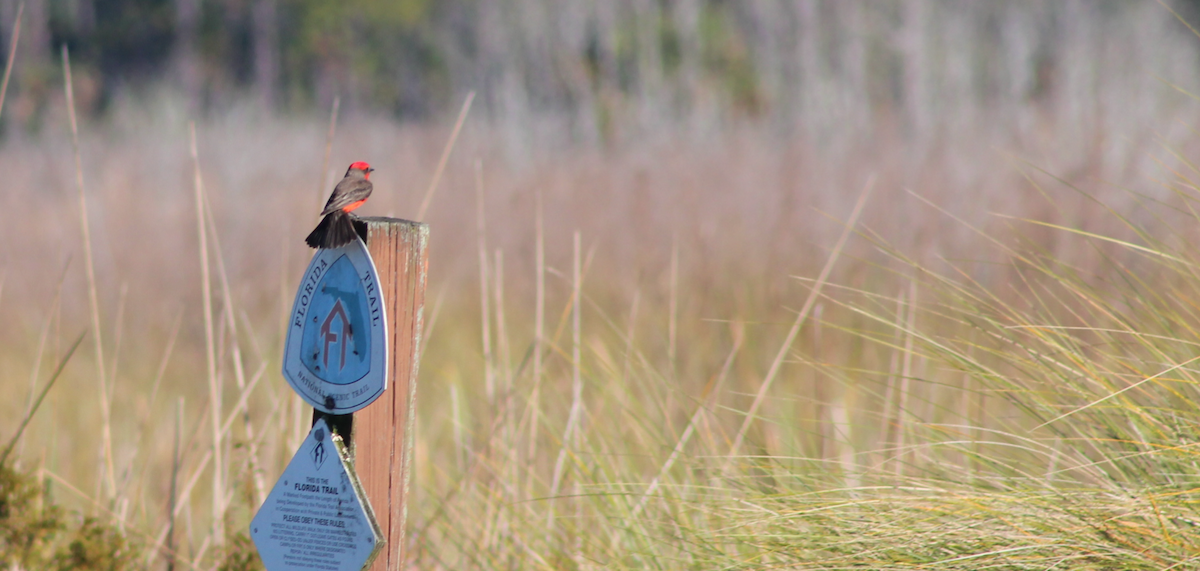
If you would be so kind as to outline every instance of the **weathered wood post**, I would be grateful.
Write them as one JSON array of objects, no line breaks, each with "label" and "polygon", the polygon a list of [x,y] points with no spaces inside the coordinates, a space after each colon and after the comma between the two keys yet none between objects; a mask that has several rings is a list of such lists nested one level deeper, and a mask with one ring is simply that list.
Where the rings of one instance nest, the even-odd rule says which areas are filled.
[{"label": "weathered wood post", "polygon": [[415,397],[427,271],[429,229],[425,224],[389,218],[367,218],[354,221],[362,242],[355,240],[337,248],[317,250],[305,272],[289,319],[282,372],[289,385],[314,408],[313,427],[252,520],[250,533],[268,570],[400,571],[405,568],[407,496],[411,471]]},{"label": "weathered wood post", "polygon": [[385,551],[376,558],[370,571],[399,571],[405,568],[407,500],[411,469],[417,376],[423,325],[422,317],[427,277],[429,228],[426,224],[390,218],[365,218],[365,241],[378,273],[388,324],[389,383],[386,392],[374,402],[356,414],[352,434],[355,468],[386,540]]}]

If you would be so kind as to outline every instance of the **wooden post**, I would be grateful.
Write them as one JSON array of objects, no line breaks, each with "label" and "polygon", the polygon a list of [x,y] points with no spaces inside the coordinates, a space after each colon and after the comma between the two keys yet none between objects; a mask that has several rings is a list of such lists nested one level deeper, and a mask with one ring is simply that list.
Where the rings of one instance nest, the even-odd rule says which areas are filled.
[{"label": "wooden post", "polygon": [[[407,495],[411,473],[413,432],[417,376],[423,323],[422,319],[427,275],[429,227],[425,224],[390,218],[362,218],[365,224],[365,241],[376,266],[387,314],[389,357],[388,367],[389,379],[387,391],[373,403],[357,413],[353,423],[352,438],[356,470],[386,540],[385,551],[377,557],[370,571],[399,571],[406,568],[406,540]],[[364,225],[357,226],[360,234],[364,234]]]}]

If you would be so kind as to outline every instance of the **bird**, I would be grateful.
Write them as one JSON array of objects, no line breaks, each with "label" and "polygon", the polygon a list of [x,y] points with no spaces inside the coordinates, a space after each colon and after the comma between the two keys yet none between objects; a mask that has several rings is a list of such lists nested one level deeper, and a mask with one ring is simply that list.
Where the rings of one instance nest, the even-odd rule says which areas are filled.
[{"label": "bird", "polygon": [[373,184],[369,179],[370,173],[375,170],[366,162],[359,161],[351,164],[342,180],[336,185],[320,215],[324,217],[313,231],[307,236],[305,241],[309,247],[317,249],[330,249],[339,248],[351,242],[357,237],[350,212],[361,206],[368,199],[373,189]]}]

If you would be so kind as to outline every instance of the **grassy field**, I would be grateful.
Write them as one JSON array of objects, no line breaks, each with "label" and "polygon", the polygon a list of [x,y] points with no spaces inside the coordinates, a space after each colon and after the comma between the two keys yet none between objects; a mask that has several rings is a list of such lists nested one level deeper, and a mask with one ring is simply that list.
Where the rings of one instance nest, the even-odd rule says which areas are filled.
[{"label": "grassy field", "polygon": [[[1200,557],[1196,411],[1200,267],[1194,133],[1174,128],[1115,162],[1099,143],[965,133],[914,150],[898,132],[835,151],[746,129],[709,142],[679,137],[624,149],[547,151],[530,159],[511,158],[485,123],[469,122],[433,199],[426,342],[421,365],[410,541],[414,568],[841,569],[1187,569]],[[69,129],[7,142],[0,154],[6,224],[0,226],[0,381],[14,398],[0,402],[3,435],[13,434],[39,390],[58,379],[10,457],[1,487],[51,523],[0,518],[11,568],[105,568],[105,556],[128,568],[253,568],[244,536],[249,519],[307,429],[309,414],[279,376],[284,314],[309,253],[301,241],[342,164],[361,159],[376,165],[377,190],[365,214],[414,217],[431,180],[450,127],[399,126],[368,116],[343,117],[324,173],[324,122],[276,119],[242,108],[197,126],[194,161],[188,125],[166,102],[142,111],[130,106],[80,130],[78,179]]]}]

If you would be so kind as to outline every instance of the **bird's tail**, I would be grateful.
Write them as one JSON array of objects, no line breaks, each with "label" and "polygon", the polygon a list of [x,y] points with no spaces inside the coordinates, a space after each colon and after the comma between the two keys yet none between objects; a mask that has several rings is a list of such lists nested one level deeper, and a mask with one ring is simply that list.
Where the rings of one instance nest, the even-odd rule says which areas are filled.
[{"label": "bird's tail", "polygon": [[314,230],[307,236],[306,243],[313,248],[328,249],[339,248],[353,241],[357,236],[350,213],[339,210],[335,210],[324,217]]}]

